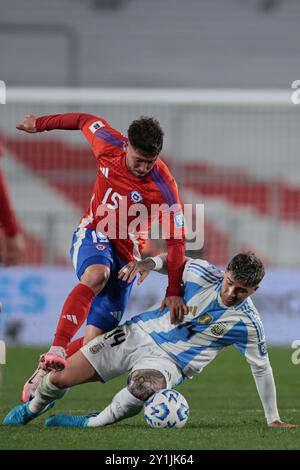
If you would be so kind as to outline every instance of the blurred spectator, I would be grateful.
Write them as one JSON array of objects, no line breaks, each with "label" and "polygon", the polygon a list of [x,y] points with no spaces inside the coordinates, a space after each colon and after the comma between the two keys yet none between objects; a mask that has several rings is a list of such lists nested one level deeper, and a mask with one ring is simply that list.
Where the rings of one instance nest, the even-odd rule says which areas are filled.
[{"label": "blurred spectator", "polygon": [[[20,225],[16,217],[11,205],[8,193],[7,185],[3,174],[0,167],[0,255],[1,263],[6,266],[16,265],[22,262],[25,251],[25,244],[24,237],[22,233]],[[0,144],[0,157],[2,156],[3,150],[1,143]]]}]

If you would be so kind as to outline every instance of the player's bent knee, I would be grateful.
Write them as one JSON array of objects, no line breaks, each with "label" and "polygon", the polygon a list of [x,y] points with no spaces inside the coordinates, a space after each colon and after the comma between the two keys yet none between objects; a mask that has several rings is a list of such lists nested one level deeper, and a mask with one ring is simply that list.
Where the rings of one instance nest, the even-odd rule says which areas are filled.
[{"label": "player's bent knee", "polygon": [[140,370],[136,370],[132,372],[129,378],[128,390],[137,398],[143,401],[145,401],[154,393],[166,387],[166,380],[164,376],[160,371],[149,369]]},{"label": "player's bent knee", "polygon": [[110,269],[103,265],[93,265],[88,267],[84,273],[81,278],[81,282],[85,285],[91,288],[96,294],[100,293],[106,284],[109,278],[110,274]]}]

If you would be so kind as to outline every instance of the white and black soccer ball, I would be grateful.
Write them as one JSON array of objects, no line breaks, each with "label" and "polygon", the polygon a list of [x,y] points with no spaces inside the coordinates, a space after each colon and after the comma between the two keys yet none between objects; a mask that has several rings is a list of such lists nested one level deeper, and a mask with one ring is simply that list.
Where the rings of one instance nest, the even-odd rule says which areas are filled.
[{"label": "white and black soccer ball", "polygon": [[188,418],[189,412],[189,407],[185,398],[178,391],[171,389],[163,389],[150,397],[145,404],[144,411],[144,416],[149,425],[154,428],[180,428],[184,426]]}]

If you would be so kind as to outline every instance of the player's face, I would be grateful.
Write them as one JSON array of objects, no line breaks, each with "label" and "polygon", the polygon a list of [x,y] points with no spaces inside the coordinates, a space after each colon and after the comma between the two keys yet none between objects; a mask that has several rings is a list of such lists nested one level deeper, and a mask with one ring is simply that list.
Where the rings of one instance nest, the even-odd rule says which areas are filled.
[{"label": "player's face", "polygon": [[225,271],[224,278],[222,283],[221,292],[221,298],[223,303],[228,307],[232,307],[240,303],[257,290],[258,286],[254,287],[245,286],[242,282],[234,278],[233,274],[229,271]]},{"label": "player's face", "polygon": [[127,147],[126,165],[129,170],[133,174],[137,177],[140,178],[144,177],[151,171],[154,166],[158,156],[152,157],[147,157],[143,156],[133,147],[128,142]]}]

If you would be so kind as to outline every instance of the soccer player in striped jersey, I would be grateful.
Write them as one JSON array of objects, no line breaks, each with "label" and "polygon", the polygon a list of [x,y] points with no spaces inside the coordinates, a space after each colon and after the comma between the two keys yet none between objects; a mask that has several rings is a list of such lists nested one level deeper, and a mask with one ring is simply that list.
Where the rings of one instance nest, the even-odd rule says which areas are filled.
[{"label": "soccer player in striped jersey", "polygon": [[[24,386],[22,400],[26,403],[32,396],[41,379],[49,369],[62,369],[65,365],[66,353],[69,357],[88,341],[102,333],[111,330],[119,324],[128,301],[133,282],[127,283],[118,278],[119,269],[130,261],[138,260],[154,217],[151,208],[156,205],[164,208],[157,218],[167,225],[168,268],[169,282],[163,304],[170,309],[172,321],[180,320],[187,310],[182,297],[181,281],[185,256],[185,241],[183,216],[176,183],[165,163],[159,157],[163,143],[163,132],[158,121],[151,117],[143,117],[132,122],[128,130],[128,139],[102,118],[88,114],[75,114],[71,113],[38,117],[30,114],[16,128],[29,133],[36,133],[56,129],[81,130],[89,143],[98,162],[98,174],[89,206],[73,236],[71,257],[79,282],[66,299],[60,317],[52,346],[48,353],[41,356],[38,368]],[[80,338],[70,344],[71,340],[87,318],[87,325],[84,338]],[[136,209],[143,207],[139,219],[140,229],[133,223],[137,217]],[[109,227],[107,236],[101,229],[107,219]]]},{"label": "soccer player in striped jersey", "polygon": [[[188,259],[183,273],[184,297],[189,312],[179,324],[172,324],[168,307],[161,308],[158,304],[109,333],[95,338],[68,360],[68,367],[62,372],[48,374],[43,380],[32,402],[15,407],[5,418],[4,424],[25,424],[47,410],[53,401],[66,393],[67,388],[82,383],[98,380],[105,382],[129,370],[128,386],[119,392],[105,409],[99,413],[86,416],[76,416],[60,414],[46,419],[46,426],[62,426],[95,427],[108,425],[136,414],[143,408],[143,404],[153,393],[165,388],[172,388],[199,373],[227,346],[236,346],[243,355],[250,366],[263,407],[268,426],[292,428],[296,426],[281,421],[277,407],[275,386],[272,369],[269,361],[263,327],[260,317],[250,297],[257,289],[264,275],[263,263],[253,253],[240,253],[229,262],[225,273],[208,262],[203,260]],[[167,265],[166,254],[137,263],[132,263],[121,269],[119,275],[128,281],[138,272],[142,273],[143,280],[151,269],[165,273]]]}]

